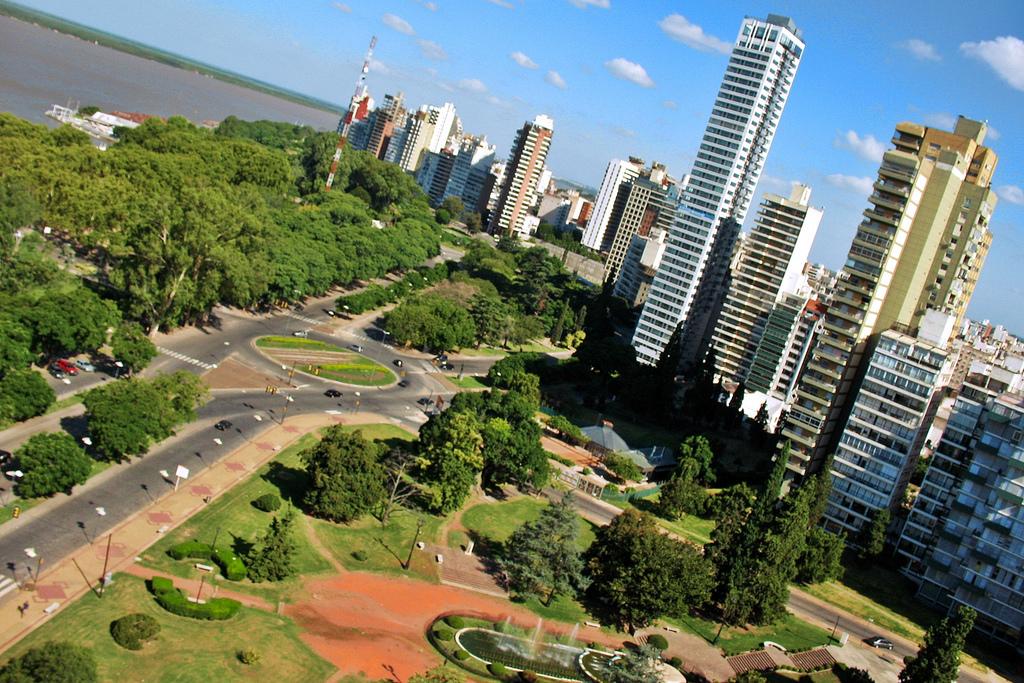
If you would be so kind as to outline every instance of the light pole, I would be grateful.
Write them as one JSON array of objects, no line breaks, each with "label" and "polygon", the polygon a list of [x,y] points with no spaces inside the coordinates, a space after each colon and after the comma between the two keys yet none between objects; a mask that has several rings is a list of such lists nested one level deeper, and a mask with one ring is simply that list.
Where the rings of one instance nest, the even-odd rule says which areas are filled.
[{"label": "light pole", "polygon": [[124,362],[115,360],[114,364],[117,369],[115,375],[115,379],[119,379],[120,373],[124,366]]},{"label": "light pole", "polygon": [[282,414],[281,423],[283,425],[286,418],[289,406],[291,402],[294,402],[294,398],[289,395],[285,395],[285,402],[284,409]]}]

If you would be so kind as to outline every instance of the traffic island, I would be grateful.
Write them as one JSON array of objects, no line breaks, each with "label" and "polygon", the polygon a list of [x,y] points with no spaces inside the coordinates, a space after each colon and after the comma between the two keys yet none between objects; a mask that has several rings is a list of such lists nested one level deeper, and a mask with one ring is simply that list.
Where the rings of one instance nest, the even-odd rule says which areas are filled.
[{"label": "traffic island", "polygon": [[309,375],[350,385],[373,387],[391,385],[398,380],[391,370],[376,362],[358,353],[321,341],[298,337],[267,336],[255,340],[256,347],[263,353],[282,366]]}]

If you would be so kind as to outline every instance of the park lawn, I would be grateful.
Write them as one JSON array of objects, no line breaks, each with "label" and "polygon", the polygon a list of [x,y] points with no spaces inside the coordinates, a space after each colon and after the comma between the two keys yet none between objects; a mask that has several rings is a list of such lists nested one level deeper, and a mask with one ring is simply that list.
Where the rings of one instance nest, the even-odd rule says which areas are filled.
[{"label": "park lawn", "polygon": [[467,390],[488,389],[488,385],[483,383],[480,378],[471,375],[460,378],[458,377],[444,377],[450,382],[459,388]]},{"label": "park lawn", "polygon": [[317,351],[345,352],[345,349],[332,344],[313,339],[297,337],[271,336],[257,338],[256,343],[257,347],[264,348],[299,349],[304,350]]},{"label": "park lawn", "polygon": [[551,353],[567,349],[555,347],[541,341],[535,340],[522,345],[512,345],[511,348],[505,348],[486,345],[482,345],[478,348],[468,347],[459,350],[458,355],[474,357],[503,357],[513,353]]},{"label": "park lawn", "polygon": [[[382,527],[377,519],[371,516],[366,516],[348,525],[332,523],[322,520],[310,520],[320,541],[345,568],[351,570],[374,571],[396,574],[411,574],[435,583],[439,581],[437,566],[432,554],[413,548],[409,573],[402,569],[402,563],[406,560],[416,538],[417,520],[422,519],[424,524],[417,540],[430,544],[438,542],[440,529],[445,520],[443,517],[401,509],[392,514],[387,526]],[[357,560],[357,553],[366,559]]]},{"label": "park lawn", "polygon": [[[733,627],[723,629],[716,645],[728,656],[762,648],[762,642],[771,641],[780,644],[788,650],[805,650],[829,644],[830,640],[830,632],[803,621],[787,612],[785,617],[777,623],[765,626]],[[691,615],[683,617],[664,619],[669,623],[694,633],[710,643],[714,641],[719,629],[719,623]]]},{"label": "park lawn", "polygon": [[[297,502],[301,495],[305,474],[301,468],[300,453],[316,441],[316,434],[306,434],[296,443],[282,451],[270,463],[214,501],[179,527],[144,552],[142,556],[144,565],[186,578],[196,578],[199,572],[194,567],[195,561],[173,559],[165,553],[173,545],[193,539],[209,543],[217,536],[219,546],[232,546],[238,553],[264,533],[275,514],[283,514],[290,500]],[[331,564],[315,550],[307,538],[306,529],[311,520],[297,513],[293,537],[296,543],[296,551],[293,558],[296,575],[283,581],[254,584],[248,580],[222,583],[226,588],[255,594],[269,601],[288,600],[289,594],[299,588],[302,580],[299,575],[326,572],[331,569]],[[266,493],[277,493],[285,503],[277,513],[263,512],[252,506],[251,501]]]},{"label": "park lawn", "polygon": [[533,612],[545,620],[563,622],[569,624],[581,623],[594,619],[587,612],[581,603],[570,596],[559,595],[547,606],[537,598],[531,598],[522,602],[514,601]]},{"label": "park lawn", "polygon": [[[461,516],[461,523],[471,533],[495,543],[503,543],[523,523],[536,520],[540,515],[542,510],[550,503],[545,499],[526,496],[522,496],[495,503],[482,503],[466,509]],[[589,547],[596,537],[596,526],[580,517],[580,533],[576,543],[582,551]],[[464,543],[464,537],[456,537],[458,542],[451,547],[458,547],[459,543]],[[449,545],[453,537],[449,535]]]},{"label": "park lawn", "polygon": [[658,493],[638,501],[639,505],[631,501],[611,500],[606,501],[622,509],[636,509],[651,513],[659,526],[663,529],[683,539],[699,545],[704,545],[710,542],[710,536],[716,524],[716,520],[703,518],[688,514],[677,520],[667,520],[653,513],[653,504],[658,500]]},{"label": "park lawn", "polygon": [[[179,683],[204,683],[221,680],[259,680],[304,681],[325,680],[336,670],[301,641],[299,628],[288,618],[243,606],[238,614],[228,622],[204,621],[174,615],[160,608],[146,589],[144,579],[118,573],[100,600],[91,591],[59,612],[3,654],[3,661],[49,641],[68,641],[91,650],[96,660],[100,681],[165,681]],[[127,650],[114,643],[109,632],[110,621],[135,611],[147,614],[159,621],[161,630],[156,639],[137,652]],[[237,660],[237,651],[251,648],[261,656],[257,664],[245,665]]]}]

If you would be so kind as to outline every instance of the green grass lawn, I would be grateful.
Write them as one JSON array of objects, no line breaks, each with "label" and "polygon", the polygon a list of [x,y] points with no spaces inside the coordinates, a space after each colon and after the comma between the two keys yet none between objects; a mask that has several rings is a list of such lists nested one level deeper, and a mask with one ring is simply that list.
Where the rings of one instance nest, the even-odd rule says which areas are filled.
[{"label": "green grass lawn", "polygon": [[[277,455],[270,463],[213,502],[182,525],[145,551],[142,556],[145,565],[187,578],[198,578],[199,572],[194,569],[194,561],[172,559],[165,552],[174,545],[192,539],[210,543],[217,537],[217,544],[234,547],[237,553],[263,534],[275,514],[259,511],[250,502],[264,493],[277,493],[286,502],[301,495],[305,477],[300,464],[299,453],[315,442],[316,437],[310,433]],[[313,574],[331,570],[330,563],[313,548],[306,536],[306,527],[310,521],[299,513],[296,518],[294,539],[297,547],[294,557],[294,565],[297,574]],[[299,587],[301,580],[297,575],[283,581],[254,584],[247,580],[236,582],[223,581],[224,585],[232,589],[255,594],[269,601],[287,600],[290,593]],[[285,506],[276,514],[282,514]]]},{"label": "green grass lawn", "polygon": [[[694,515],[684,515],[680,520],[670,520],[654,515],[655,519],[659,526],[669,532],[698,545],[703,545],[710,542],[710,536],[716,524],[715,520],[702,518]],[[623,509],[634,508],[649,512],[653,515],[653,504],[658,500],[658,493],[635,502],[611,500],[607,501]]]},{"label": "green grass lawn", "polygon": [[430,543],[437,543],[440,529],[445,518],[423,513],[416,513],[406,510],[398,510],[383,528],[374,517],[365,517],[348,525],[332,523],[320,520],[310,520],[321,542],[343,566],[351,570],[376,571],[397,574],[411,574],[433,582],[438,582],[438,572],[433,556],[418,549],[412,550],[412,560],[408,572],[402,568],[402,564],[408,557],[416,535],[417,522],[420,518],[424,522],[418,540]]},{"label": "green grass lawn", "polygon": [[[546,499],[523,496],[504,501],[492,503],[482,503],[469,508],[463,512],[461,519],[462,525],[473,534],[495,543],[502,543],[523,523],[536,520],[548,503]],[[580,518],[580,533],[576,544],[582,549],[588,548],[595,539],[595,525]]]},{"label": "green grass lawn", "polygon": [[456,376],[446,377],[447,380],[461,389],[473,390],[478,389],[486,389],[490,387],[481,381],[481,378],[469,375],[461,378]]},{"label": "green grass lawn", "polygon": [[[828,644],[830,632],[803,621],[788,613],[780,622],[768,626],[741,628],[724,628],[716,644],[728,656],[761,648],[763,642],[768,641],[776,642],[789,650],[804,650]],[[714,641],[719,629],[719,624],[696,616],[687,616],[682,618],[667,618],[666,621],[696,634],[710,643]]]},{"label": "green grass lawn", "polygon": [[[51,640],[68,641],[91,650],[98,664],[99,681],[163,681],[179,683],[208,683],[212,681],[242,680],[323,681],[333,673],[334,667],[317,655],[299,639],[299,629],[290,619],[263,611],[243,607],[237,616],[227,622],[203,621],[173,615],[158,606],[140,578],[118,573],[101,600],[90,592],[55,615],[4,654],[3,661]],[[110,621],[133,612],[148,614],[159,622],[161,630],[156,639],[137,652],[127,650],[114,643],[109,632]],[[240,649],[255,649],[261,658],[255,665],[245,665],[238,661],[236,654]]]},{"label": "green grass lawn", "polygon": [[294,365],[295,370],[307,374],[358,386],[383,386],[391,384],[397,379],[391,370],[367,357],[332,344],[312,339],[297,337],[267,336],[256,340],[256,346],[269,350],[276,349],[303,350],[313,352],[329,352],[339,354],[338,362],[311,363],[302,363]]},{"label": "green grass lawn", "polygon": [[80,392],[56,401],[44,412],[44,416],[58,411],[83,402],[85,392]]}]

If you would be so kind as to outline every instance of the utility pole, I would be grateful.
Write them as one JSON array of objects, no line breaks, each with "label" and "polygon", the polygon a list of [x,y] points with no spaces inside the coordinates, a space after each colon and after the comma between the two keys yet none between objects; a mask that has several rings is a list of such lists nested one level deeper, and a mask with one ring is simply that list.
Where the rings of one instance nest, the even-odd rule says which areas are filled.
[{"label": "utility pole", "polygon": [[99,597],[102,597],[105,590],[107,571],[111,547],[112,534],[108,534],[108,541],[105,554],[103,570],[102,570],[100,586]]},{"label": "utility pole", "polygon": [[408,570],[411,564],[412,556],[422,529],[424,525],[424,521],[422,517],[417,518],[417,526],[415,535],[410,546],[408,555],[406,560],[403,564],[403,569]]}]

